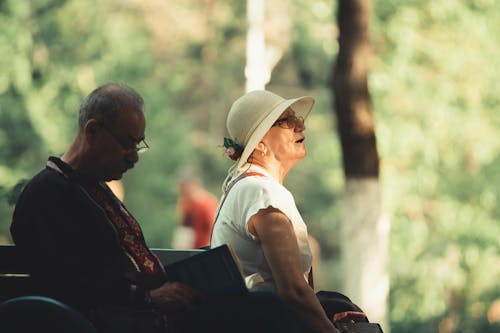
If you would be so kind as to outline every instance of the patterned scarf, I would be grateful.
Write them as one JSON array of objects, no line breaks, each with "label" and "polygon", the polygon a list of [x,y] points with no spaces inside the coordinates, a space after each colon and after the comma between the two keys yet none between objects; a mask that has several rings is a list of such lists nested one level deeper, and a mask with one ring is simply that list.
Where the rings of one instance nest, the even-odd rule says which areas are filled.
[{"label": "patterned scarf", "polygon": [[103,182],[93,186],[88,186],[87,189],[96,202],[104,209],[108,218],[112,223],[119,236],[121,243],[129,257],[138,271],[145,273],[149,275],[165,276],[165,271],[161,262],[157,256],[148,249],[140,226],[133,216],[129,213],[119,199],[115,197],[109,188]]}]

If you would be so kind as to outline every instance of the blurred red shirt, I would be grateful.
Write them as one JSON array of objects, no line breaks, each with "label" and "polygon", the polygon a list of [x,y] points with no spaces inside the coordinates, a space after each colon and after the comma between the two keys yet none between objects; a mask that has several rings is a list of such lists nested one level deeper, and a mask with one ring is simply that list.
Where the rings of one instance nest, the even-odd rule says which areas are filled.
[{"label": "blurred red shirt", "polygon": [[194,232],[194,240],[191,248],[198,248],[210,245],[210,240],[211,232],[215,217],[215,213],[217,208],[218,202],[215,196],[210,193],[199,186],[198,184],[190,182],[185,182],[180,185],[179,209],[182,226],[191,228]]}]

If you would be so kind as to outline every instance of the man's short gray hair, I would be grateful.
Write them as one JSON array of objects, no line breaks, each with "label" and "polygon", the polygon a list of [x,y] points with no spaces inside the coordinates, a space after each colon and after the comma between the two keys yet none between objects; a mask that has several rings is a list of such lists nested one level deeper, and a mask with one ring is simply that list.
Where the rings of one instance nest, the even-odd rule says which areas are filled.
[{"label": "man's short gray hair", "polygon": [[131,109],[143,111],[144,101],[142,97],[132,88],[122,83],[107,83],[97,88],[93,91],[81,102],[79,110],[79,127],[81,130],[89,119],[95,119],[101,122],[105,125],[110,126],[114,123],[120,112]]}]

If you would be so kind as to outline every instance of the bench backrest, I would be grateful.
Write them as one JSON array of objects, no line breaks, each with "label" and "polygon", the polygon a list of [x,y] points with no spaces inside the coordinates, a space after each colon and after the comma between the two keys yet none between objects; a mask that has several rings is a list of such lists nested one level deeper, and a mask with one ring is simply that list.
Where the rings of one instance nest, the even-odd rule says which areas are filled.
[{"label": "bench backrest", "polygon": [[[25,263],[22,259],[20,254],[15,245],[0,245],[0,275],[13,274],[29,274],[29,270]],[[205,251],[201,249],[173,249],[153,248],[152,250],[160,259],[165,266],[184,259]]]},{"label": "bench backrest", "polygon": [[[19,251],[15,245],[0,245],[0,302],[18,296],[37,294],[31,282],[29,274],[29,269],[23,260]],[[181,250],[175,249],[166,249],[156,248],[152,250],[160,259],[165,266],[197,254],[206,250],[196,249]]]},{"label": "bench backrest", "polygon": [[154,248],[150,249],[158,256],[161,261],[165,266],[193,256],[200,253],[206,251],[202,249],[174,249]]}]

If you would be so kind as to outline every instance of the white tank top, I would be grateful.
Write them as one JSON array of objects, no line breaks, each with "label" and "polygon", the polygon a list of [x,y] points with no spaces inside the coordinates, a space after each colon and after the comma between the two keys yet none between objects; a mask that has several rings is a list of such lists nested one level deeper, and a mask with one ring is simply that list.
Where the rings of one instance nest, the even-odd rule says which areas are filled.
[{"label": "white tank top", "polygon": [[298,246],[301,254],[302,268],[306,282],[312,263],[312,256],[308,241],[307,227],[298,210],[292,195],[287,189],[273,178],[265,169],[253,165],[249,168],[245,168],[244,172],[257,172],[264,176],[248,176],[237,181],[228,193],[224,201],[219,201],[223,203],[214,226],[211,243],[211,247],[216,247],[225,244],[231,244],[241,262],[243,270],[246,276],[257,273],[261,275],[265,281],[254,286],[251,290],[276,290],[272,274],[262,251],[259,240],[249,232],[248,225],[249,219],[260,210],[271,206],[279,210],[289,218],[295,231]]}]

